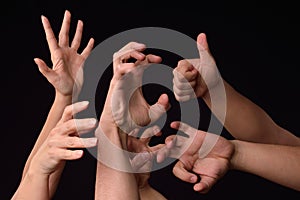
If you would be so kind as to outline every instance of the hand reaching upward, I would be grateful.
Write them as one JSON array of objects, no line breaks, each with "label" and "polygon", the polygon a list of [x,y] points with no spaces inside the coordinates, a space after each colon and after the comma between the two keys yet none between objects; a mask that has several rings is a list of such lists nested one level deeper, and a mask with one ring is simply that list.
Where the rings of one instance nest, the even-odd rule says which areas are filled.
[{"label": "hand reaching upward", "polygon": [[[52,67],[48,67],[46,63],[42,59],[36,58],[34,60],[38,67],[40,71],[54,87],[56,91],[65,96],[74,95],[76,98],[81,89],[83,82],[83,71],[82,69],[85,61],[89,55],[93,47],[95,39],[91,38],[88,43],[84,50],[80,54],[77,52],[80,46],[81,41],[82,37],[83,27],[83,22],[80,20],[78,21],[75,35],[70,45],[69,42],[69,34],[71,19],[71,15],[69,11],[65,11],[64,17],[59,35],[59,40],[57,41],[50,24],[49,20],[44,16],[41,17],[42,22],[51,55]],[[75,92],[73,95],[73,88]]]}]

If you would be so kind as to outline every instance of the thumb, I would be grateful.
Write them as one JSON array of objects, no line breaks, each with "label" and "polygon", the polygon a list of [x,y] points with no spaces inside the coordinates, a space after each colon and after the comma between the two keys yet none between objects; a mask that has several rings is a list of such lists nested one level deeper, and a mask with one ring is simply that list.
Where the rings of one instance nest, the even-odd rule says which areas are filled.
[{"label": "thumb", "polygon": [[204,51],[209,52],[209,47],[207,42],[207,38],[205,33],[200,33],[197,37],[197,45],[199,52],[201,58],[201,53],[206,52]]},{"label": "thumb", "polygon": [[149,117],[152,123],[156,121],[170,108],[169,99],[167,95],[166,94],[162,94],[159,98],[157,102],[157,103],[153,104],[155,105],[150,106],[149,111]]},{"label": "thumb", "polygon": [[36,58],[35,57],[34,61],[37,65],[39,70],[44,76],[45,77],[49,80],[50,83],[52,79],[54,75],[54,74],[53,70],[47,66],[47,65],[42,59]]}]

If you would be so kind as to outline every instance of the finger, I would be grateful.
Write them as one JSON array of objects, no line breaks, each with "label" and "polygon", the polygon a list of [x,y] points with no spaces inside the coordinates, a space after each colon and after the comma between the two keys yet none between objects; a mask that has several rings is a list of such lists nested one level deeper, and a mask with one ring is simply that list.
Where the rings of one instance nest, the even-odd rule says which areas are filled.
[{"label": "finger", "polygon": [[145,50],[146,46],[145,44],[136,42],[130,42],[127,44],[118,51],[119,53],[126,52],[129,50],[135,49],[133,50],[141,51]]},{"label": "finger", "polygon": [[[179,85],[174,84],[173,87],[173,92],[178,96],[189,96],[193,94],[194,93],[195,93],[193,88],[192,88],[190,84],[189,88],[183,89],[179,89],[177,86]],[[182,87],[182,86],[178,86],[180,87]]]},{"label": "finger", "polygon": [[117,62],[118,64],[122,62],[122,60],[126,60],[130,58],[130,53],[132,52],[139,52],[140,54],[139,56],[138,53],[136,53],[136,55],[139,59],[135,58],[138,60],[142,60],[145,59],[145,55],[141,53],[146,47],[144,44],[135,42],[130,42],[118,51],[113,55],[113,62]]},{"label": "finger", "polygon": [[173,87],[175,86],[180,90],[182,90],[193,89],[196,84],[196,79],[194,80],[190,80],[190,82],[187,81],[183,82],[179,81],[175,76],[173,79]]},{"label": "finger", "polygon": [[116,61],[118,61],[118,63],[127,63],[129,59],[131,59],[132,58],[138,60],[136,61],[141,61],[145,59],[146,56],[144,56],[146,55],[138,51],[134,50],[129,50],[128,52],[124,52],[124,54],[119,57],[116,58]]},{"label": "finger", "polygon": [[61,148],[87,148],[96,146],[97,142],[97,138],[81,138],[74,136],[70,136],[72,137],[67,137],[61,138],[54,140],[49,141],[49,145],[53,147],[53,146]]},{"label": "finger", "polygon": [[158,147],[160,147],[156,152],[156,158],[158,163],[159,163],[163,162],[167,157],[168,159],[171,149],[166,146],[167,145],[161,144],[162,145]]},{"label": "finger", "polygon": [[59,127],[54,128],[55,131],[54,132],[55,134],[66,135],[75,134],[75,135],[84,133],[85,132],[92,130],[96,126],[97,120],[93,118],[88,118],[84,119],[73,119],[66,122],[58,126]]},{"label": "finger", "polygon": [[162,94],[159,98],[156,104],[150,106],[148,113],[150,119],[152,123],[158,120],[162,115],[166,113],[166,111],[170,108],[169,99],[167,95],[168,94]]},{"label": "finger", "polygon": [[185,123],[177,121],[175,121],[173,122],[169,125],[173,128],[183,132],[184,134],[185,132],[188,136],[193,138],[193,136],[195,136],[197,134],[198,130],[192,127]]},{"label": "finger", "polygon": [[216,181],[215,179],[207,176],[201,176],[200,174],[201,178],[200,182],[195,184],[193,188],[194,188],[195,191],[202,193],[207,193],[215,183]]},{"label": "finger", "polygon": [[151,54],[149,54],[146,56],[148,63],[160,63],[162,60],[163,59],[159,56]]},{"label": "finger", "polygon": [[80,101],[82,102],[77,102],[73,104],[68,106],[65,108],[61,118],[60,123],[66,122],[67,121],[73,118],[73,116],[80,112],[84,110],[88,107],[89,103],[88,101]]},{"label": "finger", "polygon": [[197,37],[197,46],[199,51],[200,57],[201,59],[201,54],[205,52],[210,52],[209,47],[207,42],[207,38],[205,33],[200,33]]},{"label": "finger", "polygon": [[35,57],[34,61],[37,65],[39,70],[49,81],[50,83],[50,80],[54,79],[55,75],[55,71],[54,73],[53,70],[47,66],[45,62],[42,59],[36,58]]},{"label": "finger", "polygon": [[189,172],[188,169],[185,168],[184,164],[180,161],[178,161],[173,168],[173,174],[180,179],[186,182],[193,183],[195,183],[197,180],[198,179],[196,175],[192,173]]},{"label": "finger", "polygon": [[194,66],[193,64],[196,64],[195,60],[200,60],[198,59],[184,59],[186,60],[181,60],[179,61],[177,66],[173,71],[173,73],[174,77],[178,79],[178,81],[182,82],[186,82],[188,80],[195,79],[197,75],[198,71],[197,70]]},{"label": "finger", "polygon": [[83,50],[81,54],[86,60],[87,58],[90,54],[93,48],[94,44],[94,40],[95,39],[91,38],[88,43],[84,50]]},{"label": "finger", "polygon": [[140,137],[140,141],[144,143],[146,145],[148,145],[150,141],[152,136],[157,135],[159,135],[161,133],[160,129],[156,124],[155,126],[147,128],[142,134]]},{"label": "finger", "polygon": [[151,153],[155,154],[153,155],[157,155],[157,154],[159,151],[160,150],[165,147],[167,146],[164,144],[157,144],[157,145],[149,147]]},{"label": "finger", "polygon": [[77,26],[76,30],[75,35],[71,44],[71,48],[75,49],[77,51],[80,46],[81,41],[82,37],[83,27],[83,22],[80,20],[78,20]]},{"label": "finger", "polygon": [[56,159],[63,160],[75,160],[81,158],[83,155],[83,150],[76,150],[60,149],[56,149],[55,152],[51,152],[53,158],[54,156]]},{"label": "finger", "polygon": [[41,16],[41,18],[44,30],[46,35],[46,39],[50,50],[51,55],[58,47],[57,41],[54,34],[49,21],[45,16]]},{"label": "finger", "polygon": [[134,169],[137,170],[141,168],[148,162],[152,160],[152,157],[150,153],[148,152],[140,152],[142,153],[137,153],[135,157],[132,159],[131,163]]},{"label": "finger", "polygon": [[180,96],[175,93],[174,94],[174,95],[177,101],[181,102],[185,102],[189,100],[194,98],[196,96],[194,95],[196,94],[192,93],[189,95]]},{"label": "finger", "polygon": [[64,17],[61,28],[59,35],[59,46],[66,47],[70,46],[69,45],[69,32],[71,20],[71,15],[69,11],[67,10],[66,9],[64,16]]}]

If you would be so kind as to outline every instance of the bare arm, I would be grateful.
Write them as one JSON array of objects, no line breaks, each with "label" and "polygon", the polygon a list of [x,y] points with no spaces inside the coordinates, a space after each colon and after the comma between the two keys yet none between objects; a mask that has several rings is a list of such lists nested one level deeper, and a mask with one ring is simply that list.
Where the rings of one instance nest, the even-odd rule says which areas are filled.
[{"label": "bare arm", "polygon": [[180,101],[186,101],[192,98],[199,97],[203,98],[203,99],[216,117],[223,123],[225,127],[236,139],[255,142],[266,143],[289,145],[300,145],[300,139],[288,131],[277,125],[268,114],[263,109],[241,94],[237,91],[225,81],[222,78],[218,71],[216,63],[212,55],[211,55],[205,34],[202,33],[198,35],[197,42],[200,59],[189,59],[180,61],[174,71],[174,91],[176,99]]},{"label": "bare arm", "polygon": [[246,172],[250,173],[255,174],[269,180],[290,188],[300,191],[300,172],[299,174],[300,167],[300,146],[289,146],[281,145],[265,144],[253,143],[235,140],[231,142],[235,145],[235,152],[231,160],[232,169]]},{"label": "bare arm", "polygon": [[[231,86],[225,81],[223,81],[226,93],[226,106],[227,104],[226,116],[224,125],[229,132],[237,139],[247,141],[263,143],[279,144],[286,145],[300,145],[300,139],[293,134],[288,131],[277,125],[267,113],[260,107],[244,96],[238,92]],[[202,97],[209,107],[211,107],[210,99],[208,94]],[[218,117],[219,113],[213,113]],[[217,89],[213,88],[212,90]]]},{"label": "bare arm", "polygon": [[[81,71],[85,61],[92,49],[94,41],[91,39],[86,47],[80,55],[77,51],[80,45],[82,34],[83,25],[82,21],[78,21],[76,32],[71,45],[69,45],[69,33],[71,14],[66,10],[59,36],[59,41],[57,41],[50,24],[47,18],[43,16],[41,17],[51,55],[52,64],[53,64],[52,68],[48,67],[44,61],[38,58],[34,59],[40,71],[54,87],[56,95],[54,102],[50,110],[42,130],[26,162],[23,172],[22,179],[24,179],[29,168],[33,157],[40,148],[48,136],[50,131],[54,128],[61,117],[66,106],[71,104],[76,98],[80,91],[83,81]],[[62,162],[59,169],[50,176],[49,181],[49,186],[50,196],[52,196],[56,188],[64,167],[64,162]]]}]

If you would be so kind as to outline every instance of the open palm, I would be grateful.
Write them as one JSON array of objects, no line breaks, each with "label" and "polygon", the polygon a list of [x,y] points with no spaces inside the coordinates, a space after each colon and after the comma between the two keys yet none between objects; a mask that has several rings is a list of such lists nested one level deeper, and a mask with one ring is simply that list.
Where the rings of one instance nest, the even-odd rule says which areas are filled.
[{"label": "open palm", "polygon": [[78,95],[81,89],[83,82],[83,73],[82,69],[85,61],[89,55],[92,49],[95,41],[91,38],[82,53],[80,54],[77,52],[80,46],[82,36],[83,26],[83,22],[79,20],[77,26],[75,36],[70,46],[69,43],[69,34],[71,18],[71,14],[66,10],[64,17],[61,29],[59,35],[59,41],[57,41],[52,29],[49,21],[46,17],[42,16],[42,23],[45,31],[46,37],[51,54],[52,68],[49,68],[43,60],[36,58],[35,61],[38,66],[40,71],[54,87],[56,91],[64,95]]}]

